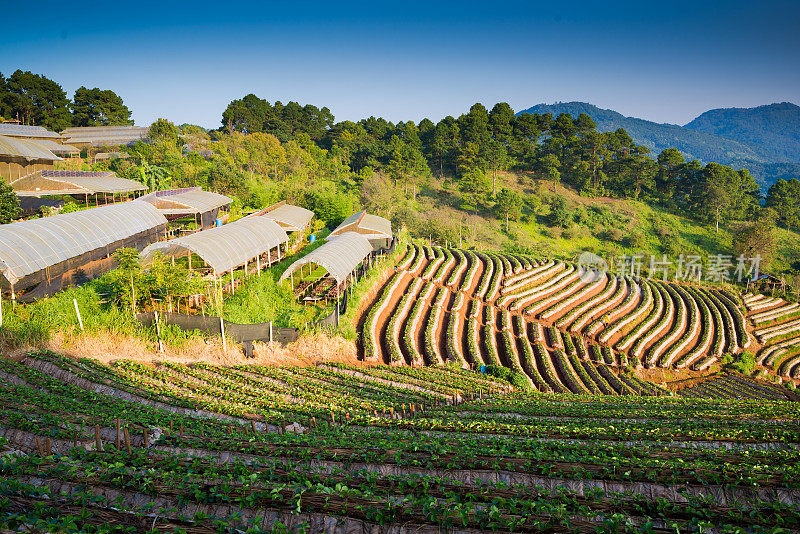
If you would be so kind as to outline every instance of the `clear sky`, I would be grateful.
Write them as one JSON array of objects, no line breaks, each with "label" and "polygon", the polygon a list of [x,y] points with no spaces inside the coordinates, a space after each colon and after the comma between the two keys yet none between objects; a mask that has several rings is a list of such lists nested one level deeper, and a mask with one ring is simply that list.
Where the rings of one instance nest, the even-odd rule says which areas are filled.
[{"label": "clear sky", "polygon": [[578,100],[659,122],[684,124],[703,111],[718,107],[748,107],[782,101],[800,102],[800,4],[797,0],[630,2],[579,1],[450,3],[410,0],[388,4],[380,2],[242,2],[236,1],[202,2],[62,2],[0,0],[0,12],[7,16],[0,34],[0,71],[6,75],[19,68],[43,74],[59,82],[71,97],[79,85],[112,89],[123,97],[137,124],[147,125],[159,117],[216,128],[227,103],[250,92],[268,100],[328,106],[339,121],[379,115],[393,121],[460,115],[474,103],[508,102],[516,111],[541,103]]}]

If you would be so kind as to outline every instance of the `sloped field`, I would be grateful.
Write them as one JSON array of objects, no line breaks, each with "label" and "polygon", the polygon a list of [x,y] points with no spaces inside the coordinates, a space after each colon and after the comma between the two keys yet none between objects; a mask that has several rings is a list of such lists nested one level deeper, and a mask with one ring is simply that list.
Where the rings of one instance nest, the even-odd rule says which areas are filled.
[{"label": "sloped field", "polygon": [[253,366],[149,365],[120,361],[110,366],[40,352],[15,362],[0,358],[0,526],[3,531],[68,531],[267,532],[286,529],[320,532],[556,532],[773,532],[776,526],[790,533],[800,528],[800,404],[762,400],[723,401],[689,398],[509,394],[506,383],[449,365],[423,368],[321,366],[298,369]]}]

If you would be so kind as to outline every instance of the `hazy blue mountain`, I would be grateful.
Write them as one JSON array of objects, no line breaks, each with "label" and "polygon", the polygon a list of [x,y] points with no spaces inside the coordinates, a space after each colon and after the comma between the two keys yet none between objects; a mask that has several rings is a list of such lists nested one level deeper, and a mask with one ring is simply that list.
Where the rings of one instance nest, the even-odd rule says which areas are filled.
[{"label": "hazy blue mountain", "polygon": [[771,152],[775,161],[800,162],[800,106],[787,102],[749,108],[724,108],[707,111],[685,125],[685,128],[700,132],[737,140],[761,148],[766,152]]},{"label": "hazy blue mountain", "polygon": [[800,177],[800,107],[790,103],[776,104],[747,109],[717,109],[706,112],[685,126],[658,123],[633,117],[627,117],[615,111],[601,108],[585,102],[567,102],[549,105],[541,104],[524,110],[518,113],[551,113],[554,117],[564,112],[576,117],[581,113],[586,113],[596,122],[599,130],[610,132],[623,127],[634,141],[649,148],[654,157],[664,149],[672,147],[677,148],[689,159],[697,159],[705,163],[714,162],[730,165],[738,169],[747,167],[765,190],[779,178]]}]

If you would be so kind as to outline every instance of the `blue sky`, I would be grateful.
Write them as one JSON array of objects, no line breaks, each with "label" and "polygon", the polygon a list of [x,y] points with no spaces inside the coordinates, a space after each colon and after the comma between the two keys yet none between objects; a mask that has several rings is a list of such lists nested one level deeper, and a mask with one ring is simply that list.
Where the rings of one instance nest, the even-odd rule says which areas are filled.
[{"label": "blue sky", "polygon": [[683,124],[705,110],[717,107],[748,107],[780,101],[800,102],[800,1],[658,2],[518,2],[450,3],[412,0],[376,6],[374,2],[138,2],[126,3],[82,2],[65,9],[61,3],[0,0],[0,11],[13,14],[0,35],[0,72],[7,75],[19,68],[47,75],[61,84],[70,96],[81,85],[114,90],[125,99],[137,124],[146,125],[159,117],[217,128],[227,102],[251,92],[270,101],[294,101],[329,107],[339,121],[379,115],[393,121],[457,116],[478,100],[488,106],[506,100],[517,111],[539,103],[578,100],[659,122]]}]

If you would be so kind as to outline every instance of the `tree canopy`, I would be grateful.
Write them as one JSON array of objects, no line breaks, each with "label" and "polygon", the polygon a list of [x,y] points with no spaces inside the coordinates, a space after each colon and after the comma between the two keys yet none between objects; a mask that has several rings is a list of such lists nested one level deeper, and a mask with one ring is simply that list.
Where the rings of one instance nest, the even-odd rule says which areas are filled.
[{"label": "tree canopy", "polygon": [[131,112],[124,103],[121,97],[111,90],[102,90],[98,88],[88,89],[83,86],[75,91],[72,105],[73,115],[72,126],[97,126],[120,125],[130,125],[134,123],[130,118]]}]

